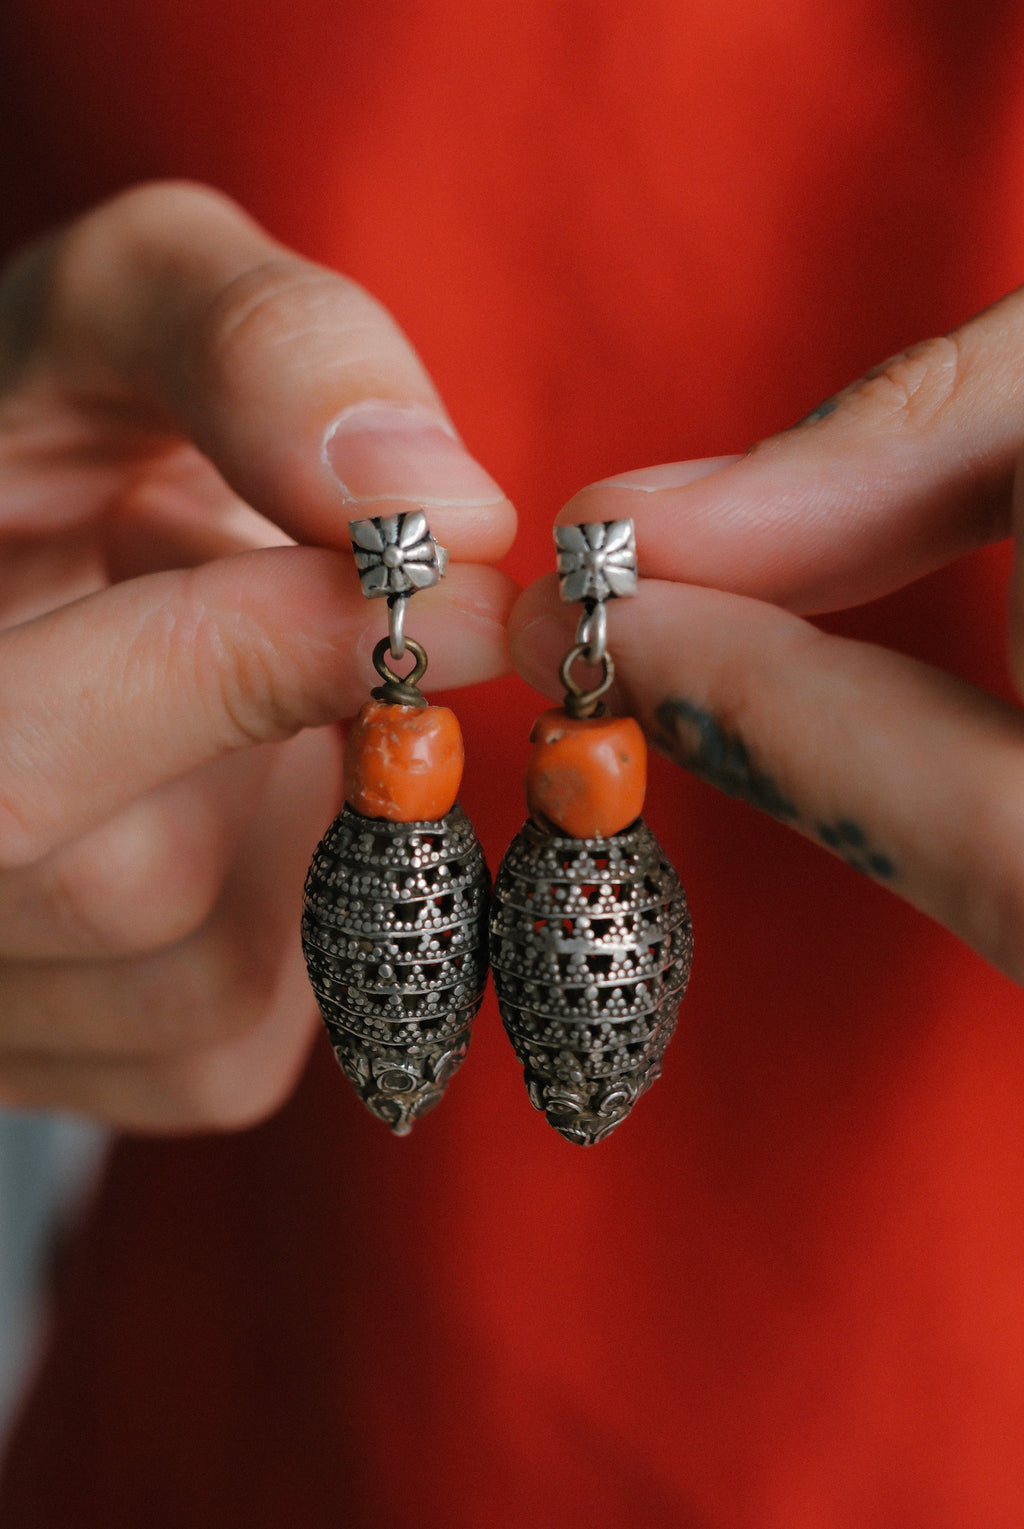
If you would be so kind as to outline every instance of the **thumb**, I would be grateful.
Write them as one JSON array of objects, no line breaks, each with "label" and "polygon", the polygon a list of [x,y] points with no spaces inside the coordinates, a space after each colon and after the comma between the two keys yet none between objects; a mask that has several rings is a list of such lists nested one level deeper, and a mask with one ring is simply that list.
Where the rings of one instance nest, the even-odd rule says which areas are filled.
[{"label": "thumb", "polygon": [[680,463],[638,470],[592,485],[576,495],[558,516],[560,523],[635,518],[642,576],[726,589],[809,613],[855,605],[880,596],[1009,531],[1013,463],[1024,433],[1024,293],[1022,288],[946,336],[925,341],[879,366],[829,400],[798,425],[753,447],[744,457],[724,460],[710,476],[702,464]]},{"label": "thumb", "polygon": [[429,508],[433,532],[458,560],[493,561],[505,551],[514,532],[514,512],[498,486],[463,447],[415,350],[386,311],[359,286],[284,249],[222,195],[197,186],[168,183],[140,187],[114,198],[26,257],[0,290],[0,355],[14,382],[52,408],[55,396],[85,411],[91,423],[104,414],[125,435],[126,422],[151,433],[140,449],[153,452],[152,432],[186,436],[208,457],[237,495],[300,542],[347,546],[346,520],[381,512],[381,500]]}]

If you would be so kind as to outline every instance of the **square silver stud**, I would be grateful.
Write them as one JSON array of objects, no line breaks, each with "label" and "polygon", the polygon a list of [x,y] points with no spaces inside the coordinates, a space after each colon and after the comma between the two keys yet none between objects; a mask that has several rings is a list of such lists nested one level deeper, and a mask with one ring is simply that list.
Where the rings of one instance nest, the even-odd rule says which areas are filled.
[{"label": "square silver stud", "polygon": [[353,551],[363,593],[367,598],[406,596],[435,585],[444,574],[448,559],[447,551],[438,545],[431,534],[425,514],[420,510],[351,521],[349,525]]},{"label": "square silver stud", "polygon": [[564,602],[598,602],[635,595],[637,590],[637,559],[634,521],[628,519],[558,526],[554,529],[561,597]]}]

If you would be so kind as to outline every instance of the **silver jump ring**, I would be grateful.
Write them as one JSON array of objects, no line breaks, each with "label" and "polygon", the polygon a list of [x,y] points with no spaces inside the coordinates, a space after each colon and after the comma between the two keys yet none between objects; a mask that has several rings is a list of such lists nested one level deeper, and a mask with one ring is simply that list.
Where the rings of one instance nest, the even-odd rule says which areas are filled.
[{"label": "silver jump ring", "polygon": [[[405,648],[414,655],[415,663],[409,674],[403,677],[394,672],[386,662],[390,649],[390,638],[382,638],[375,646],[372,660],[377,673],[385,682],[382,686],[376,687],[371,692],[374,698],[392,704],[411,706],[423,706],[427,704],[417,687],[427,668],[427,656],[423,647],[412,638],[406,639]],[[390,657],[395,658],[393,650]]]},{"label": "silver jump ring", "polygon": [[615,677],[615,664],[609,652],[605,651],[598,661],[602,671],[602,677],[598,685],[586,690],[571,674],[572,665],[581,658],[589,663],[585,644],[577,643],[566,655],[560,667],[560,677],[566,691],[566,710],[575,716],[589,716],[596,710],[600,698],[610,689]]}]

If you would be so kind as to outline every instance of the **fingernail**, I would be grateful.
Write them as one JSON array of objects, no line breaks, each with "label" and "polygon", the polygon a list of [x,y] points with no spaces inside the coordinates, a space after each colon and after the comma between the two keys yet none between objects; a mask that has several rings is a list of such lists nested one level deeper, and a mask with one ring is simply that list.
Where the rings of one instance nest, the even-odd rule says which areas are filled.
[{"label": "fingernail", "polygon": [[504,495],[489,474],[467,453],[451,429],[423,407],[370,400],[352,406],[335,421],[325,440],[324,457],[339,483],[348,504],[362,505],[378,500],[408,500],[422,506],[475,505],[503,500]]},{"label": "fingernail", "polygon": [[647,492],[684,487],[693,482],[716,473],[740,460],[740,455],[725,456],[663,464],[614,476],[591,486],[601,488],[612,487]]}]

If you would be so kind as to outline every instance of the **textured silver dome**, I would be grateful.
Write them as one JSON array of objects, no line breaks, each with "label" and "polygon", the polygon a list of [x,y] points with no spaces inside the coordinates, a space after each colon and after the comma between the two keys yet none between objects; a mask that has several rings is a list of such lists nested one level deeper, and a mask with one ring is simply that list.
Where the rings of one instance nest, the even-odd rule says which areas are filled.
[{"label": "textured silver dome", "polygon": [[675,871],[646,824],[641,819],[610,838],[579,839],[547,833],[529,820],[507,851],[495,882],[491,918],[491,961],[503,1023],[523,1068],[530,1099],[556,1130],[573,1142],[588,1146],[611,1133],[657,1076],[687,983],[692,955],[692,929],[685,895]]},{"label": "textured silver dome", "polygon": [[309,975],[337,1059],[367,1107],[401,1136],[437,1102],[468,1050],[470,1025],[480,1005],[487,977],[486,927],[489,879],[480,845],[464,811],[458,804],[438,822],[397,823],[365,817],[346,806],[327,831],[312,860],[305,888],[302,939]]}]

